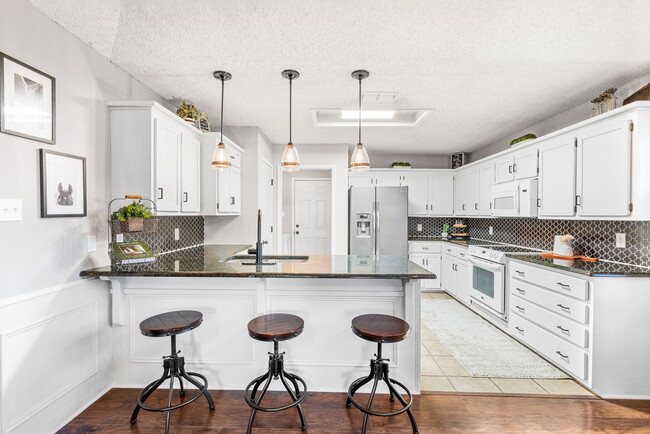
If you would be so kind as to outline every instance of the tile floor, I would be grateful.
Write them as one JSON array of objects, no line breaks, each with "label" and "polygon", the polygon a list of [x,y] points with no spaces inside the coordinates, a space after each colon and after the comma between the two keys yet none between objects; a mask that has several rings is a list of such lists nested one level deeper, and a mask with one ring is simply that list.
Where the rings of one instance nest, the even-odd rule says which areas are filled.
[{"label": "tile floor", "polygon": [[[437,338],[434,333],[422,323],[422,332],[421,391],[466,392],[522,394],[583,395],[593,395],[592,393],[571,379],[497,378],[472,377]],[[423,293],[421,298],[437,298],[452,299],[446,293]]]}]

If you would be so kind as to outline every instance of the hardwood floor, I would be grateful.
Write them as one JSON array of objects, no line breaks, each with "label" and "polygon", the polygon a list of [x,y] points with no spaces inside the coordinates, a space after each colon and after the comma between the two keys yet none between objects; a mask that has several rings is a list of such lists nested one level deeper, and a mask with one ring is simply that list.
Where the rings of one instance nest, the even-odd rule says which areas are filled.
[{"label": "hardwood floor", "polygon": [[[469,394],[449,393],[417,395],[413,409],[421,433],[455,432],[460,433],[545,433],[650,433],[650,401],[609,401],[588,397]],[[129,420],[139,389],[112,389],[61,430],[60,434],[97,432],[108,433],[159,433],[164,431],[164,414],[141,411],[137,425],[130,425]],[[211,412],[203,398],[171,414],[171,433],[245,433],[250,410],[243,400],[242,391],[212,391],[217,408]],[[310,433],[360,433],[362,414],[357,410],[344,408],[346,394],[340,393],[310,393],[303,405]],[[296,410],[291,409],[280,413],[257,413],[253,433],[301,433]],[[370,417],[369,433],[411,433],[408,417],[404,414],[390,418]],[[272,393],[264,403],[271,406],[285,401],[285,394]],[[381,408],[388,409],[390,405],[385,395],[380,395],[377,402],[386,403]],[[151,404],[162,404],[163,393],[155,396]]]}]

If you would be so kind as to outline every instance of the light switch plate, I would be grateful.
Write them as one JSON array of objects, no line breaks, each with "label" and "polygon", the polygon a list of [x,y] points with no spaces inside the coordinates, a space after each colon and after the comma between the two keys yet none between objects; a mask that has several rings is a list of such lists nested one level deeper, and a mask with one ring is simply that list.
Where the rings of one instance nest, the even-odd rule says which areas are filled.
[{"label": "light switch plate", "polygon": [[18,199],[17,200],[9,199],[0,199],[0,221],[23,221],[22,210],[22,200]]},{"label": "light switch plate", "polygon": [[489,226],[489,235],[494,235],[494,230],[493,226]]},{"label": "light switch plate", "polygon": [[178,241],[180,238],[180,233],[179,228],[175,228],[174,233],[174,237],[175,241]]},{"label": "light switch plate", "polygon": [[417,230],[418,232],[422,232],[423,228],[422,230],[422,224],[418,223],[417,226]]},{"label": "light switch plate", "polygon": [[87,252],[90,253],[95,252],[96,250],[96,236],[94,235],[88,235],[87,238]]},{"label": "light switch plate", "polygon": [[122,235],[121,233],[116,235],[116,242],[123,242],[124,240],[123,233]]},{"label": "light switch plate", "polygon": [[626,234],[624,233],[616,233],[616,248],[626,248]]}]

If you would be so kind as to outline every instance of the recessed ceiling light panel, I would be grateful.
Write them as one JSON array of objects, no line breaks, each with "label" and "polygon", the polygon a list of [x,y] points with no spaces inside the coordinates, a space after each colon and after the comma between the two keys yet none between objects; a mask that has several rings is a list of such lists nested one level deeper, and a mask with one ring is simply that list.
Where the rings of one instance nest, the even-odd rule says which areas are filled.
[{"label": "recessed ceiling light panel", "polygon": [[[361,120],[382,119],[392,119],[395,115],[395,110],[361,110]],[[359,116],[359,110],[341,110],[341,119],[348,120],[358,120]]]},{"label": "recessed ceiling light panel", "polygon": [[[364,127],[415,127],[432,112],[432,109],[400,109],[398,110],[362,110],[361,113]],[[358,125],[358,110],[342,109],[311,109],[313,125],[317,127],[349,127]]]}]

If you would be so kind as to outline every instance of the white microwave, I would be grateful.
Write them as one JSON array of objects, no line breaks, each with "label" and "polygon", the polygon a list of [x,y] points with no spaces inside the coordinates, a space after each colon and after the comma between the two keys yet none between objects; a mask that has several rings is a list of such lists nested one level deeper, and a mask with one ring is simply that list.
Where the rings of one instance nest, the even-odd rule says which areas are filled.
[{"label": "white microwave", "polygon": [[496,185],[491,188],[491,199],[492,215],[500,217],[537,217],[538,183],[537,178]]}]

